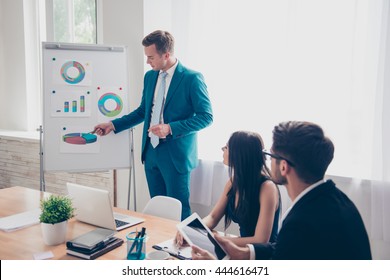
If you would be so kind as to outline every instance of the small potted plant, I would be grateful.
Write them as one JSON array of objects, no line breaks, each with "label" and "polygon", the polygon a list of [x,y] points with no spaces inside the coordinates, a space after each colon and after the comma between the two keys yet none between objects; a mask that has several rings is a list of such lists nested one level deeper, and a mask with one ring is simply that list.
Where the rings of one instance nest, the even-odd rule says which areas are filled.
[{"label": "small potted plant", "polygon": [[57,195],[52,195],[47,198],[41,200],[40,206],[41,210],[40,220],[44,242],[48,245],[57,245],[65,242],[66,237],[67,225],[67,221],[74,216],[74,210],[71,199],[65,196]]}]

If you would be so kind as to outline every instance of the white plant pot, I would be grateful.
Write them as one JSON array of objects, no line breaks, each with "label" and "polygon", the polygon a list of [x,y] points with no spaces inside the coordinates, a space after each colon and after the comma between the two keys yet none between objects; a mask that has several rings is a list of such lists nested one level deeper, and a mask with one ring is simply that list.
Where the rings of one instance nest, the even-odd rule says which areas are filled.
[{"label": "white plant pot", "polygon": [[43,237],[45,244],[50,245],[56,245],[64,243],[66,239],[67,227],[67,221],[63,221],[63,222],[55,224],[51,224],[41,223],[41,226]]}]

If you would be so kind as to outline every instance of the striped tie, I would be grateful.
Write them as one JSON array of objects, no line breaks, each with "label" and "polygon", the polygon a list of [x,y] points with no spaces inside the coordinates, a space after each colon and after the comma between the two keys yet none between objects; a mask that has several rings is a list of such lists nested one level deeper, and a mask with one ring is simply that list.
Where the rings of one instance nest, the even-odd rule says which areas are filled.
[{"label": "striped tie", "polygon": [[[160,74],[162,78],[161,82],[154,104],[153,109],[150,126],[153,126],[161,123],[162,119],[162,110],[165,97],[166,78],[167,74],[166,72],[163,72]],[[156,135],[152,133],[150,139],[151,137],[151,143],[154,148],[159,144],[159,137]]]}]

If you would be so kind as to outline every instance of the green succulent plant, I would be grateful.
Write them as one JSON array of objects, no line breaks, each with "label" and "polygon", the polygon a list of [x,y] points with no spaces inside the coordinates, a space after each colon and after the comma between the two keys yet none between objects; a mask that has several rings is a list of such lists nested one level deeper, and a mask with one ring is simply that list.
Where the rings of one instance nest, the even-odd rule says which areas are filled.
[{"label": "green succulent plant", "polygon": [[41,200],[40,207],[42,211],[40,218],[40,222],[50,224],[54,224],[62,222],[68,220],[74,216],[74,210],[71,199],[65,196],[51,195],[50,197]]}]

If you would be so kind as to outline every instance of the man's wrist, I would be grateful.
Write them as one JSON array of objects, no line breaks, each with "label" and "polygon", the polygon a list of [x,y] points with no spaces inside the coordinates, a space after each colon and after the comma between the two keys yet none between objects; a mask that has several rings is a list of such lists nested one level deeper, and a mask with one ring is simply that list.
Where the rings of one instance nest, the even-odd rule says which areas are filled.
[{"label": "man's wrist", "polygon": [[109,122],[111,130],[114,131],[115,131],[115,127],[113,123],[111,122]]}]

